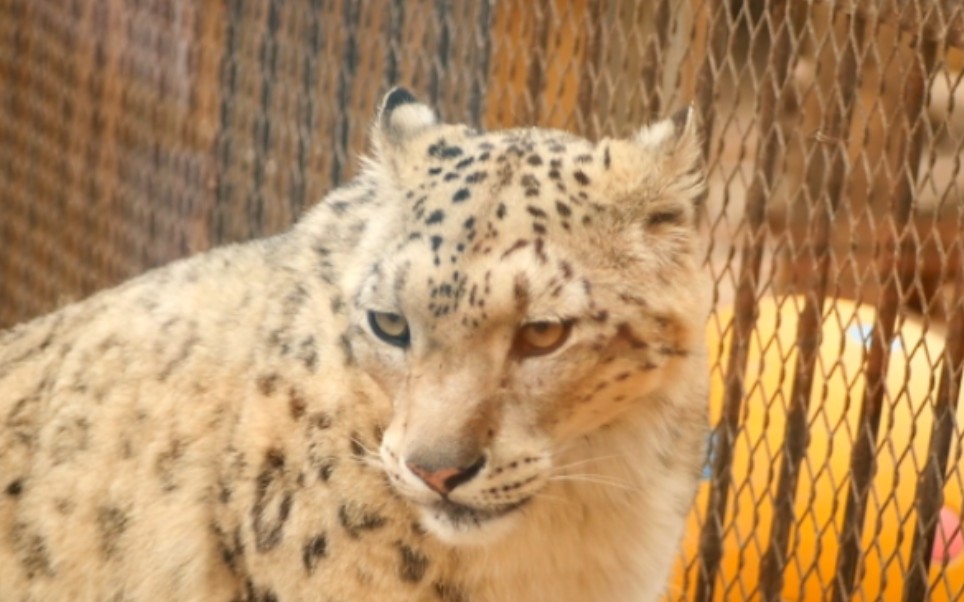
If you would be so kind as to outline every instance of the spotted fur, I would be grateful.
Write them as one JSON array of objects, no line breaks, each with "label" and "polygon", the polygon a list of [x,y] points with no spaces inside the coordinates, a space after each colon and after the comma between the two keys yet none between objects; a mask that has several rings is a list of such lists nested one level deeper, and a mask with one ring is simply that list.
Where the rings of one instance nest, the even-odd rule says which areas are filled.
[{"label": "spotted fur", "polygon": [[[436,122],[434,112],[403,90],[388,94],[373,125],[372,154],[358,178],[328,196],[285,235],[214,251],[181,261],[0,334],[0,591],[4,600],[229,601],[651,601],[661,596],[704,454],[706,369],[701,334],[707,305],[694,216],[703,186],[696,129],[690,113],[643,128],[635,137],[592,142],[558,131],[531,129],[485,132]],[[533,323],[558,325],[559,346],[539,355],[519,347],[520,332]],[[409,336],[390,344],[373,329],[371,311],[402,316]]]}]

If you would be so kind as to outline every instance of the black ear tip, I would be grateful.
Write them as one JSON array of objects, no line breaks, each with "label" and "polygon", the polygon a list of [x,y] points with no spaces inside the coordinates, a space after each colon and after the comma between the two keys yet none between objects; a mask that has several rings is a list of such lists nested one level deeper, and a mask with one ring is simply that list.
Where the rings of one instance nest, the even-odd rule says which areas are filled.
[{"label": "black ear tip", "polygon": [[413,94],[406,89],[401,87],[397,87],[389,91],[383,100],[382,113],[387,114],[396,108],[402,105],[416,103],[417,101]]},{"label": "black ear tip", "polygon": [[405,88],[395,87],[384,96],[375,118],[375,126],[380,140],[398,144],[427,128],[437,124],[437,117],[431,108],[419,102],[412,93]]}]

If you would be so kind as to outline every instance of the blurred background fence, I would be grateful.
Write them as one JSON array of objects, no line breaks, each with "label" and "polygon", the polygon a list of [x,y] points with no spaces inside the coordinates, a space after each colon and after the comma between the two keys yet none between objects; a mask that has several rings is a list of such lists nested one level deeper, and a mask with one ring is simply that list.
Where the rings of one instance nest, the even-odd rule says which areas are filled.
[{"label": "blurred background fence", "polygon": [[717,309],[707,327],[713,359],[713,434],[704,481],[668,600],[964,600],[964,402],[961,390],[964,340],[964,4],[959,0],[267,0],[0,0],[0,328],[42,313],[167,261],[221,244],[277,232],[357,170],[374,104],[391,83],[403,83],[437,107],[444,118],[490,128],[533,124],[571,129],[591,137],[627,134],[643,122],[694,102],[707,132],[705,151],[711,181],[704,222]]}]

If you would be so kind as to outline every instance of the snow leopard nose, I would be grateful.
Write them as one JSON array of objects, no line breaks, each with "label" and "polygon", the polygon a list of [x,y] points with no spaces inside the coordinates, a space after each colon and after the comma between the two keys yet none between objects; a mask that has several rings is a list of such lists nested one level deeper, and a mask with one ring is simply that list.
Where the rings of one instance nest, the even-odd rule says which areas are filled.
[{"label": "snow leopard nose", "polygon": [[473,479],[485,465],[486,460],[484,456],[480,456],[473,462],[462,467],[440,466],[436,463],[430,462],[421,462],[417,457],[406,460],[406,466],[429,487],[436,492],[444,496],[448,494],[457,487]]}]

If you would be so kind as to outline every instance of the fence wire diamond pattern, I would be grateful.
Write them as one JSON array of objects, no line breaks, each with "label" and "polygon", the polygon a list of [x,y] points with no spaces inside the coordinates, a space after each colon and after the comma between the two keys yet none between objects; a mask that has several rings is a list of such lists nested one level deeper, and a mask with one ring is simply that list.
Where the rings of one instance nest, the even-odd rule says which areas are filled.
[{"label": "fence wire diamond pattern", "polygon": [[692,102],[702,117],[710,182],[703,220],[716,310],[709,320],[714,428],[703,483],[667,600],[964,600],[964,397],[961,386],[964,350],[964,6],[957,0],[478,0],[343,0],[194,2],[189,0],[5,0],[0,7],[0,328],[34,316],[172,259],[220,244],[276,232],[356,171],[372,109],[381,92],[397,81],[417,90],[447,118],[491,128],[529,124],[573,129],[591,137],[625,134],[641,123]]}]

